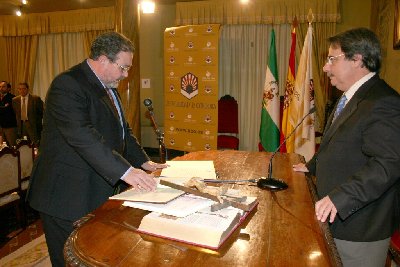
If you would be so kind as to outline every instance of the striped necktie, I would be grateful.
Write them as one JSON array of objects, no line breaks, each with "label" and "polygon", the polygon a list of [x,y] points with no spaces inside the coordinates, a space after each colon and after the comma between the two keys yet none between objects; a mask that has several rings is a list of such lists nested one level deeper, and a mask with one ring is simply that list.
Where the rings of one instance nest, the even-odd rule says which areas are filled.
[{"label": "striped necktie", "polygon": [[22,103],[21,108],[21,119],[22,121],[26,121],[28,120],[27,111],[27,97],[22,97],[21,99]]},{"label": "striped necktie", "polygon": [[333,121],[337,118],[345,106],[347,99],[345,95],[343,94],[340,99],[337,106],[334,114]]}]

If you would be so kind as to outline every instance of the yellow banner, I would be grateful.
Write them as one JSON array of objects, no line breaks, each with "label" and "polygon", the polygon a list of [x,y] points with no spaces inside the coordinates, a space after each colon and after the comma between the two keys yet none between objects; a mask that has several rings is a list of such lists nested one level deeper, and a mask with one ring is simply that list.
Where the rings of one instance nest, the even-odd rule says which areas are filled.
[{"label": "yellow banner", "polygon": [[218,117],[218,56],[219,24],[209,24],[207,25],[195,25],[167,28],[164,33],[164,72],[165,118],[164,122],[165,130],[165,143],[167,148],[185,151],[196,151],[216,149],[217,145]]}]

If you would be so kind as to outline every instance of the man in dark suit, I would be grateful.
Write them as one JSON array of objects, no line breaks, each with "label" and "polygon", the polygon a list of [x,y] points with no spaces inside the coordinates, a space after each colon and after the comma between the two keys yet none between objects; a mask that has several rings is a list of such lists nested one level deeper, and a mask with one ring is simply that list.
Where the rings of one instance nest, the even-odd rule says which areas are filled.
[{"label": "man in dark suit", "polygon": [[40,212],[50,256],[53,266],[64,266],[63,245],[73,229],[73,222],[97,208],[106,201],[121,184],[128,184],[139,190],[154,190],[157,184],[153,176],[143,170],[154,171],[167,165],[152,162],[137,141],[124,117],[120,100],[115,90],[120,80],[125,79],[132,64],[134,48],[130,40],[114,31],[97,36],[92,44],[89,58],[56,77],[47,92],[40,152],[33,168],[27,199],[32,207]]},{"label": "man in dark suit", "polygon": [[293,166],[296,171],[307,171],[316,176],[318,194],[320,199],[315,205],[316,218],[324,223],[327,219],[344,266],[384,266],[391,235],[399,225],[400,217],[400,95],[377,75],[381,65],[381,51],[379,41],[372,31],[362,28],[356,28],[329,38],[330,45],[328,58],[323,70],[327,73],[332,85],[343,92],[333,113],[328,119],[319,150],[309,162]]},{"label": "man in dark suit", "polygon": [[17,135],[19,139],[26,136],[34,143],[38,144],[40,140],[40,136],[42,129],[43,107],[43,102],[40,97],[29,93],[29,88],[28,83],[24,82],[18,85],[18,90],[20,95],[13,98],[13,108],[16,116],[17,124]]},{"label": "man in dark suit", "polygon": [[0,140],[0,146],[4,141],[10,146],[15,145],[16,137],[16,128],[17,124],[16,121],[16,117],[12,107],[12,99],[16,96],[10,93],[11,85],[5,81],[1,81],[0,84]]}]

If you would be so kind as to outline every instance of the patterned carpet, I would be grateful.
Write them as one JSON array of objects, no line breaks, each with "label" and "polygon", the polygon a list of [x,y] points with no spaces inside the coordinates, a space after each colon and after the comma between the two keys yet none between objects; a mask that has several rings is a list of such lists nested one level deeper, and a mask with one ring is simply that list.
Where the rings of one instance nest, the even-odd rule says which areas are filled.
[{"label": "patterned carpet", "polygon": [[27,267],[51,267],[50,259],[48,254],[47,247],[44,235],[37,238],[26,244],[10,254],[0,259],[0,266],[5,267],[10,267],[14,266]]}]

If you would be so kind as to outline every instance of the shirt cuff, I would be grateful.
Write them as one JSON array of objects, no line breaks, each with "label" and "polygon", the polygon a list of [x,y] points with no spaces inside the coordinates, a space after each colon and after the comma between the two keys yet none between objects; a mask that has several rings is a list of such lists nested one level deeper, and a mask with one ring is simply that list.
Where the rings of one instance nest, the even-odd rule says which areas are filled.
[{"label": "shirt cuff", "polygon": [[123,175],[120,179],[124,181],[124,180],[126,176],[130,171],[134,169],[135,168],[132,167],[128,168],[128,169]]}]

